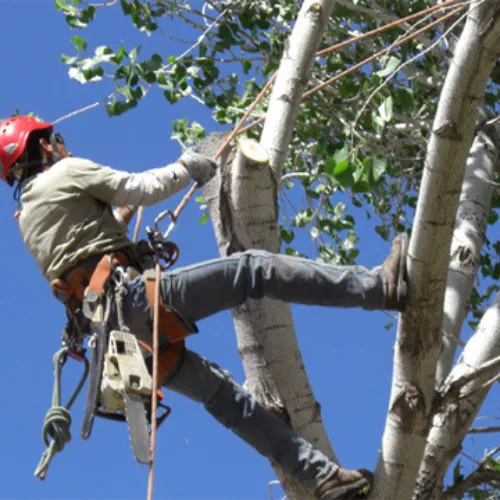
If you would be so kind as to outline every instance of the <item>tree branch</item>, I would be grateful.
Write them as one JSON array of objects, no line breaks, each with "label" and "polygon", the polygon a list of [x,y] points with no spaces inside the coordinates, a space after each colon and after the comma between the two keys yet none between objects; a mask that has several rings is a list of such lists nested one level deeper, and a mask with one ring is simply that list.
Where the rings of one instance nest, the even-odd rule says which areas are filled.
[{"label": "tree branch", "polygon": [[451,382],[448,386],[444,388],[443,399],[448,400],[449,398],[454,399],[458,396],[460,389],[473,380],[483,376],[488,376],[497,375],[500,369],[500,356],[499,356],[473,369],[468,373],[461,376],[457,379]]},{"label": "tree branch", "polygon": [[498,488],[500,485],[500,471],[489,469],[488,464],[489,462],[500,449],[500,447],[496,447],[496,448],[488,452],[482,460],[476,470],[471,473],[470,475],[447,488],[443,492],[442,500],[452,500],[461,496],[473,488],[483,484],[487,484],[493,487]]}]

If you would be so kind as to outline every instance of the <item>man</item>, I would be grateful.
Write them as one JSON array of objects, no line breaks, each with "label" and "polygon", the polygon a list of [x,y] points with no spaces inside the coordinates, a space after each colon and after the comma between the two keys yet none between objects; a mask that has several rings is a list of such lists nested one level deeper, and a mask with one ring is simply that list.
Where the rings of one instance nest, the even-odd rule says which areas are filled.
[{"label": "man", "polygon": [[[203,156],[187,150],[177,163],[141,173],[131,174],[104,167],[87,160],[71,157],[60,135],[54,133],[50,124],[34,118],[18,116],[0,122],[0,177],[10,185],[16,185],[15,196],[19,202],[18,222],[22,238],[58,297],[76,314],[76,309],[64,293],[77,289],[83,296],[82,273],[90,270],[90,279],[101,256],[113,252],[121,252],[133,261],[134,246],[127,236],[126,225],[138,205],[147,206],[162,201],[187,186],[191,179],[202,185],[214,177],[216,164]],[[403,311],[406,298],[405,266],[407,238],[401,236],[395,239],[389,256],[382,266],[371,271],[358,267],[336,266],[259,251],[251,251],[163,273],[161,279],[161,297],[164,304],[176,312],[190,331],[196,331],[195,322],[219,311],[239,306],[249,298],[258,299],[266,297],[293,303]],[[262,454],[272,459],[323,500],[352,498],[371,482],[372,474],[367,470],[348,471],[340,468],[291,429],[288,425],[272,415],[234,382],[228,373],[191,351],[182,349],[177,365],[163,380],[163,385],[203,404],[209,413]],[[151,343],[151,308],[146,296],[144,277],[139,274],[125,283],[124,310],[125,323],[138,338]],[[116,313],[109,318],[111,327],[117,324]]]}]

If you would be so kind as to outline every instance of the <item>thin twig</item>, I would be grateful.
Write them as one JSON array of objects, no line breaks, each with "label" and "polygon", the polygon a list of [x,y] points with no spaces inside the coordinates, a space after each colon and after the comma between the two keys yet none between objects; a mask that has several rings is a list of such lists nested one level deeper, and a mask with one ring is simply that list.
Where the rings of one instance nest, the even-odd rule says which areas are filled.
[{"label": "thin twig", "polygon": [[[375,96],[379,93],[382,88],[386,86],[401,69],[415,61],[427,53],[439,44],[467,15],[465,12],[458,20],[453,23],[451,27],[440,36],[428,47],[403,63],[394,70],[385,79],[368,97],[364,103],[361,109],[356,116],[352,128],[355,128],[357,123]],[[461,7],[454,10],[451,14],[457,13],[466,6],[469,2],[465,2]],[[443,17],[442,19],[438,21],[442,23]],[[428,29],[429,24],[426,28]]]},{"label": "thin twig", "polygon": [[474,427],[469,429],[468,433],[471,434],[476,434],[495,433],[500,432],[500,426],[491,426],[489,427]]},{"label": "thin twig", "polygon": [[500,115],[498,115],[498,116],[488,121],[487,121],[485,125],[490,126],[500,121]]},{"label": "thin twig", "polygon": [[[447,1],[433,6],[413,14],[397,20],[393,22],[365,33],[356,37],[355,36],[356,41],[360,41],[364,39],[380,33],[406,22],[417,18],[432,12],[436,10],[440,10],[459,1],[457,0],[449,0]],[[323,56],[332,52],[334,52],[343,47],[353,42],[352,39],[350,39],[318,52],[316,56]],[[423,31],[421,32],[416,32],[414,36],[420,35]]]},{"label": "thin twig", "polygon": [[443,16],[412,34],[401,39],[388,47],[385,48],[375,54],[356,64],[338,74],[312,89],[304,94],[303,98],[306,98],[324,88],[332,84],[366,64],[383,55],[392,49],[397,47],[416,37],[419,34],[424,32],[443,22],[445,20],[453,16],[465,8],[465,5],[464,5]]},{"label": "thin twig", "polygon": [[100,3],[89,3],[81,2],[82,5],[90,6],[96,8],[96,9],[101,8],[109,7],[114,5],[114,4],[118,3],[118,0],[109,0],[111,1]]},{"label": "thin twig", "polygon": [[230,8],[226,8],[225,10],[221,12],[217,18],[208,26],[198,38],[196,42],[189,48],[185,51],[172,62],[162,68],[161,72],[165,72],[168,68],[172,66],[184,58],[189,54],[202,43],[213,28],[217,25],[221,18],[223,18],[229,9]]},{"label": "thin twig", "polygon": [[73,117],[82,113],[90,110],[96,108],[102,104],[108,101],[116,94],[112,93],[94,103],[72,112],[59,118],[52,122],[53,126],[65,120]]}]

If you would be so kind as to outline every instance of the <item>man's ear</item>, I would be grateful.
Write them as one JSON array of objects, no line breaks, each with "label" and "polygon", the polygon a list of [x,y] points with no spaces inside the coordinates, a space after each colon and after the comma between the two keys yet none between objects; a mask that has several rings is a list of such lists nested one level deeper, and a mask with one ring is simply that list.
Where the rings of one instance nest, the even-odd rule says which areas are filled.
[{"label": "man's ear", "polygon": [[53,150],[53,146],[49,143],[43,138],[39,139],[40,150],[42,154],[42,157],[47,157],[45,158],[51,159],[53,156],[54,151]]}]

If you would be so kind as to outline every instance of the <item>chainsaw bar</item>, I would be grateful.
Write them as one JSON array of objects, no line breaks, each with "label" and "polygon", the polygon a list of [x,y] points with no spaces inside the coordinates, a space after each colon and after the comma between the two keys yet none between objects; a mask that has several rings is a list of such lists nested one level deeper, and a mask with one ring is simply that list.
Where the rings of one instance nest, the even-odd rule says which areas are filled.
[{"label": "chainsaw bar", "polygon": [[84,411],[81,436],[84,440],[90,437],[95,417],[99,404],[99,396],[106,346],[106,331],[104,323],[100,322],[91,322],[91,328],[92,340],[89,344],[89,355],[90,359],[89,374],[89,378],[86,401]]},{"label": "chainsaw bar", "polygon": [[131,443],[134,457],[139,463],[147,465],[151,463],[151,454],[149,438],[148,422],[143,398],[138,394],[130,393],[123,390],[123,398]]}]

